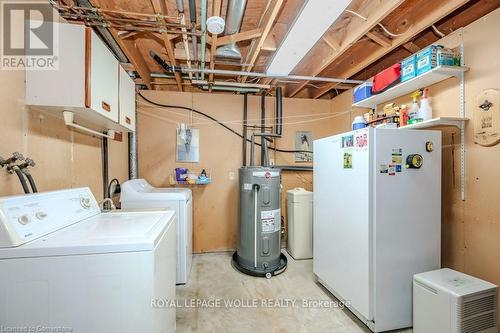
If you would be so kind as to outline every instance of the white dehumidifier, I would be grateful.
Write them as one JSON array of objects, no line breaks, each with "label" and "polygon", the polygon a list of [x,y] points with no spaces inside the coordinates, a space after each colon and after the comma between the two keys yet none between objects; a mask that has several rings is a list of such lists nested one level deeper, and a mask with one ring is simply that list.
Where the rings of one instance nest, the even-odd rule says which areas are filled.
[{"label": "white dehumidifier", "polygon": [[498,333],[497,326],[497,286],[483,280],[447,268],[414,275],[413,284],[413,333]]}]

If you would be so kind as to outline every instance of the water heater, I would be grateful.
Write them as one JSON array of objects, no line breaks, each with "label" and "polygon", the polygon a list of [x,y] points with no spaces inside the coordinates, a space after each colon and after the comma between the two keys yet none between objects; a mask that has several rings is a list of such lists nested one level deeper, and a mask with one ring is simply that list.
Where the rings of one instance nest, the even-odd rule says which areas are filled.
[{"label": "water heater", "polygon": [[281,170],[265,166],[253,166],[253,161],[250,166],[244,166],[239,169],[239,186],[240,190],[239,211],[239,240],[237,250],[233,256],[233,265],[240,271],[246,274],[270,278],[284,271],[286,267],[287,259],[281,252]]}]

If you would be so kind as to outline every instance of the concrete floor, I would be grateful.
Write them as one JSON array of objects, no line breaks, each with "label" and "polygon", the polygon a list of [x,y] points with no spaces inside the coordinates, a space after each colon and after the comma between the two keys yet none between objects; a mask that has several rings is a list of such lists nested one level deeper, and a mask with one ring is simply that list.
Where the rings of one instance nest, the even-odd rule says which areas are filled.
[{"label": "concrete floor", "polygon": [[[190,280],[187,285],[177,287],[177,295],[180,305],[177,309],[177,332],[253,332],[257,333],[270,332],[318,332],[345,333],[370,332],[359,320],[346,309],[317,307],[313,308],[303,307],[302,300],[318,301],[337,301],[329,293],[316,282],[312,270],[312,260],[294,260],[288,255],[288,268],[283,274],[269,279],[252,277],[240,273],[231,267],[231,253],[226,253],[195,255]],[[234,305],[245,300],[247,308],[231,306],[232,301]],[[193,308],[192,299],[206,302]],[[296,300],[295,306],[286,306],[285,300]],[[408,333],[413,330],[393,331]],[[277,299],[282,300],[282,303],[273,303]]]}]

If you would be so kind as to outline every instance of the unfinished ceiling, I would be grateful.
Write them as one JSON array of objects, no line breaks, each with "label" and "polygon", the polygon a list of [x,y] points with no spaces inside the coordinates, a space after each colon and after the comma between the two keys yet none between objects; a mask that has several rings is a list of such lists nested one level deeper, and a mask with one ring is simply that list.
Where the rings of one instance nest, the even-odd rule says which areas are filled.
[{"label": "unfinished ceiling", "polygon": [[[183,73],[166,73],[165,68],[151,57],[152,50],[170,66],[265,73],[271,60],[304,6],[304,0],[246,0],[240,31],[232,35],[203,33],[202,17],[220,16],[229,21],[226,13],[228,5],[234,9],[232,17],[237,17],[237,1],[229,0],[147,0],[143,1],[125,0],[58,0],[53,3],[67,20],[82,21],[95,28],[107,29],[128,59],[124,67],[137,75],[136,83],[155,90],[211,91],[229,87],[245,93],[263,89],[271,94],[274,86],[282,86],[287,97],[330,98],[353,86],[345,83],[310,80],[291,80],[284,78],[261,77],[236,73],[232,75]],[[374,74],[458,29],[481,17],[500,6],[500,0],[353,0],[347,8],[293,69],[290,75],[365,80]],[[242,56],[237,59],[217,56],[217,47],[235,42]],[[196,22],[191,21],[192,3],[196,4]],[[90,6],[95,8],[91,11],[84,9]],[[197,46],[195,51],[193,39]]]}]

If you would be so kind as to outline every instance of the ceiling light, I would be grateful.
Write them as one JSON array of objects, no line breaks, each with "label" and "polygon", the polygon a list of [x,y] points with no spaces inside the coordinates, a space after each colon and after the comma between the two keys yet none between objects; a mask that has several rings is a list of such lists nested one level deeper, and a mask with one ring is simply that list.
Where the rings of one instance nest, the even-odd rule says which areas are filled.
[{"label": "ceiling light", "polygon": [[267,73],[288,75],[296,66],[328,29],[340,16],[351,2],[351,0],[337,0],[333,1],[317,0],[308,0],[303,7],[300,13],[286,37],[280,46],[267,70]]}]

